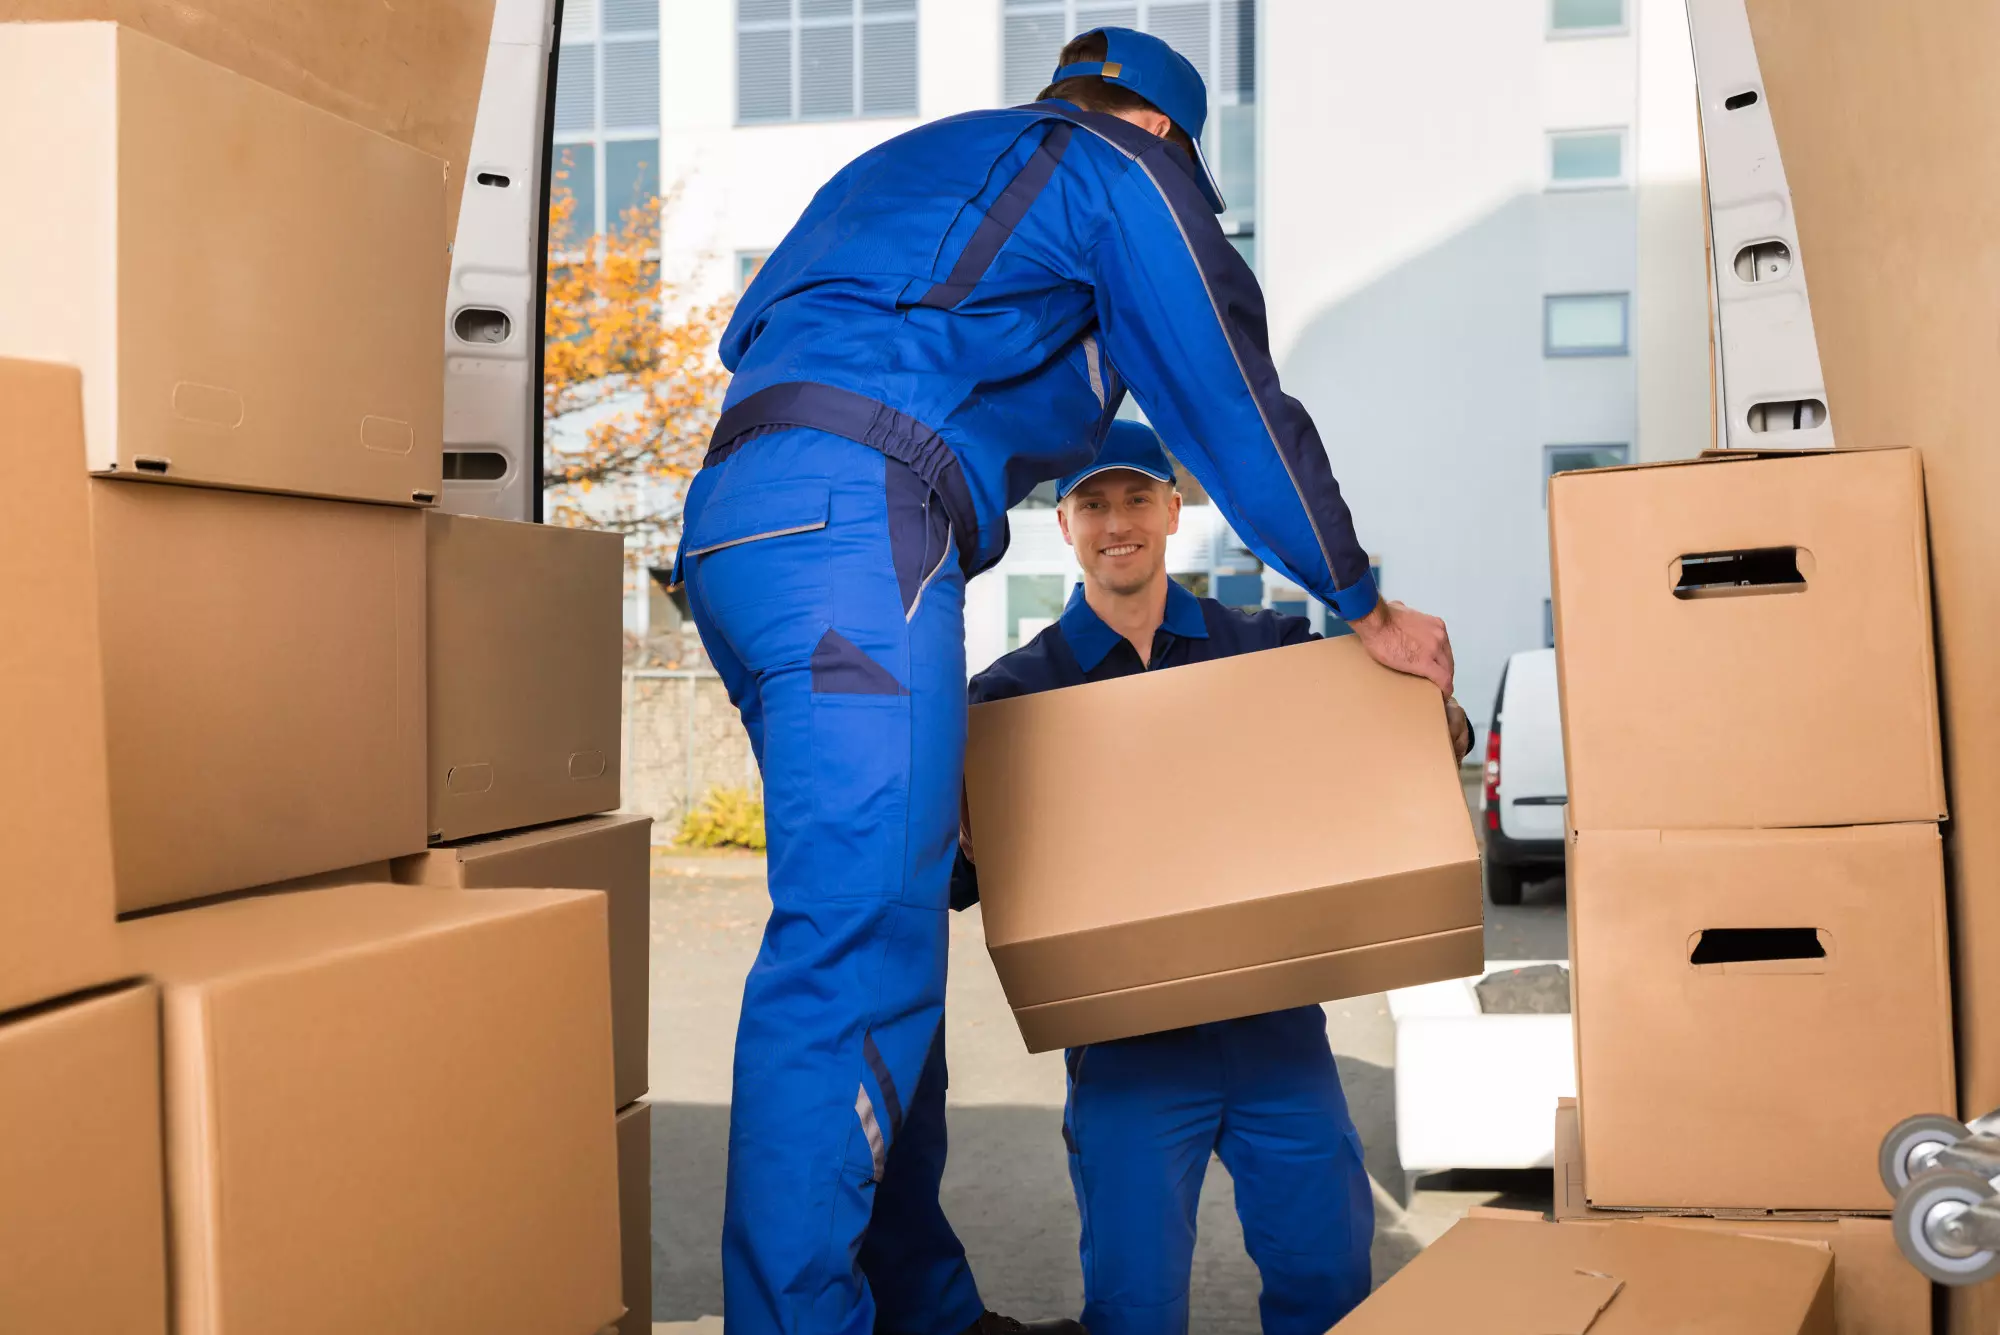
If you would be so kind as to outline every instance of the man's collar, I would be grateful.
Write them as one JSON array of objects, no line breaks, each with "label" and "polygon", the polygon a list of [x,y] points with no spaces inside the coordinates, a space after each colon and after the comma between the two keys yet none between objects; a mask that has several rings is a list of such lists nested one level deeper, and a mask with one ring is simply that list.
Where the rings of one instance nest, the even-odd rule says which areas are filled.
[{"label": "man's collar", "polygon": [[[1107,625],[1089,605],[1085,597],[1083,584],[1080,580],[1075,586],[1060,620],[1063,635],[1083,672],[1093,671],[1124,637]],[[1208,632],[1198,598],[1169,577],[1162,628],[1179,638],[1207,638]]]}]

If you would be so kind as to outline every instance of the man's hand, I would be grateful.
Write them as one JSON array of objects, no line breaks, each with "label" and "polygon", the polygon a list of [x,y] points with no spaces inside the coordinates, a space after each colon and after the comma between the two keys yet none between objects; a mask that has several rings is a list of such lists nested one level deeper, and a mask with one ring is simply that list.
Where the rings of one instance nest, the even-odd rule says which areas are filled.
[{"label": "man's hand", "polygon": [[1473,732],[1466,713],[1455,697],[1447,696],[1445,700],[1447,718],[1456,760],[1462,762],[1471,749],[1473,741]]},{"label": "man's hand", "polygon": [[967,861],[976,865],[976,860],[974,856],[969,814],[969,800],[962,782],[961,789],[961,825],[959,837],[960,848]]},{"label": "man's hand", "polygon": [[1392,669],[1431,680],[1448,699],[1453,694],[1454,660],[1444,621],[1408,608],[1400,602],[1380,601],[1370,614],[1349,624],[1367,651],[1378,662]]}]

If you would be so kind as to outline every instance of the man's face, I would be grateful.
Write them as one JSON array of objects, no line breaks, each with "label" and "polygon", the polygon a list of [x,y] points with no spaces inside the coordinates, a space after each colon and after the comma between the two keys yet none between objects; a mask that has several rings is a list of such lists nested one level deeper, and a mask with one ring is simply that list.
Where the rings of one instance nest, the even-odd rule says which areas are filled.
[{"label": "man's face", "polygon": [[1129,595],[1140,591],[1165,572],[1167,536],[1177,532],[1182,498],[1171,485],[1126,468],[1097,473],[1077,486],[1058,506],[1058,519],[1066,540],[1075,550],[1086,579],[1114,594]]}]

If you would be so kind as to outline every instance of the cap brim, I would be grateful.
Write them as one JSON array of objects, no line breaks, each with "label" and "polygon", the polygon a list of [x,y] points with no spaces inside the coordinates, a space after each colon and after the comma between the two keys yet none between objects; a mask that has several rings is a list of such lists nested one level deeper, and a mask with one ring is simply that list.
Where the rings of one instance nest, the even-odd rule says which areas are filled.
[{"label": "cap brim", "polygon": [[1135,472],[1161,482],[1172,484],[1176,480],[1170,475],[1163,475],[1150,468],[1130,463],[1105,463],[1076,476],[1067,486],[1060,489],[1058,499],[1065,497],[1091,478],[1107,472],[1122,471]]},{"label": "cap brim", "polygon": [[1197,172],[1197,183],[1215,213],[1219,215],[1227,212],[1227,204],[1203,152],[1199,139],[1189,137],[1194,146]]}]

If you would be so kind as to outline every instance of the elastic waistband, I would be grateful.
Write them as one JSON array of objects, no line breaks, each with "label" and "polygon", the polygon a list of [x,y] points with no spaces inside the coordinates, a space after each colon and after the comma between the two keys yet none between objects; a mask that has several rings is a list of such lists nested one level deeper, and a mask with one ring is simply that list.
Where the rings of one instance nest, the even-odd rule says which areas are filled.
[{"label": "elastic waistband", "polygon": [[821,430],[870,447],[909,467],[938,495],[954,532],[961,566],[968,577],[977,569],[978,527],[971,493],[955,455],[937,432],[920,421],[864,395],[813,382],[786,382],[759,390],[722,412],[702,467],[714,467],[756,436],[796,427]]}]

